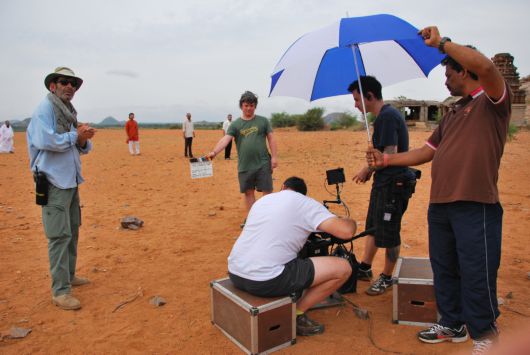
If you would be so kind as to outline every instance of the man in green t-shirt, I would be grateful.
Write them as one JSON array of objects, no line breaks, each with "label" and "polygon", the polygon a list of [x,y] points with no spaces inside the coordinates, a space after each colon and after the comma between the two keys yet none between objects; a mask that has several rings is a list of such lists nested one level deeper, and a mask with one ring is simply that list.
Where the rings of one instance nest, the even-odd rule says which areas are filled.
[{"label": "man in green t-shirt", "polygon": [[[241,193],[245,194],[245,201],[248,212],[255,201],[255,190],[260,191],[265,195],[273,191],[272,176],[273,169],[278,166],[277,157],[277,148],[270,123],[266,118],[255,115],[255,111],[258,101],[257,97],[251,91],[247,91],[241,95],[239,103],[242,113],[241,117],[234,121],[230,126],[224,137],[218,142],[213,151],[208,154],[208,158],[212,159],[227,146],[232,139],[235,139],[238,156],[238,175]],[[270,148],[270,155],[267,148],[266,139]]]}]

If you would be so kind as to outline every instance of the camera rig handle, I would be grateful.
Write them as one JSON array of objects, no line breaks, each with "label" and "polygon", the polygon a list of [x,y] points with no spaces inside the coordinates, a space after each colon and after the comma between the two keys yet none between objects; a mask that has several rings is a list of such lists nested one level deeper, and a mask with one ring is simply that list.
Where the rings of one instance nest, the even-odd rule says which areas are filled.
[{"label": "camera rig handle", "polygon": [[341,241],[341,244],[353,241],[354,240],[361,238],[367,235],[371,235],[371,234],[375,233],[376,229],[375,227],[372,227],[354,236],[350,239],[348,240],[342,240],[335,237],[333,237],[331,238],[337,239]]},{"label": "camera rig handle", "polygon": [[333,244],[342,244],[349,243],[355,240],[366,236],[375,233],[376,228],[372,227],[356,235],[349,239],[341,239],[327,233],[322,233],[320,234],[325,234],[325,237],[329,238],[330,242]]},{"label": "camera rig handle", "polygon": [[337,244],[339,245],[349,243],[355,240],[371,234],[375,233],[376,228],[372,227],[356,235],[349,239],[341,239],[336,237],[331,234],[325,232],[321,232],[311,233],[309,239],[322,241],[326,241],[328,246],[333,244]]},{"label": "camera rig handle", "polygon": [[339,184],[335,184],[336,188],[336,199],[334,200],[324,200],[323,203],[324,206],[329,209],[328,204],[332,203],[335,204],[342,204],[342,199],[341,201],[340,195]]}]

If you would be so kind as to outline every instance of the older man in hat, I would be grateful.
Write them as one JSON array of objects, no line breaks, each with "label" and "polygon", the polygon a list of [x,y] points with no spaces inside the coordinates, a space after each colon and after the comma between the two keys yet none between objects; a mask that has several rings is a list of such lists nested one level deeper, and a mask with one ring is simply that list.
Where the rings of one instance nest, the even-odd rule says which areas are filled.
[{"label": "older man in hat", "polygon": [[89,283],[87,279],[76,276],[76,267],[78,234],[81,218],[78,185],[82,183],[80,154],[87,154],[92,148],[91,138],[95,135],[95,129],[86,124],[82,124],[77,121],[77,113],[71,101],[83,82],[71,69],[64,67],[57,67],[54,72],[46,76],[44,83],[49,92],[33,113],[27,132],[27,139],[31,170],[42,181],[43,175],[47,181],[47,189],[38,191],[46,201],[41,198],[43,227],[48,241],[48,251],[52,284],[52,303],[63,309],[73,310],[81,308],[80,301],[71,295],[71,288]]}]

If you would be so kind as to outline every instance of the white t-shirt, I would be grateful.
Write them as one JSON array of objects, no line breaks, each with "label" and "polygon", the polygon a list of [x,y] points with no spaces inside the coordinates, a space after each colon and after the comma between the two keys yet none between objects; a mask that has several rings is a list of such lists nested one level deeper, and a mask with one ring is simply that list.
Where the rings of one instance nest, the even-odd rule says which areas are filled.
[{"label": "white t-shirt", "polygon": [[227,119],[223,123],[222,129],[224,130],[225,134],[228,132],[228,129],[232,122]]},{"label": "white t-shirt", "polygon": [[280,274],[284,270],[284,265],[295,258],[304,245],[310,233],[317,231],[317,227],[324,221],[335,216],[331,213],[321,204],[315,200],[291,190],[282,190],[282,191],[264,196],[254,203],[248,215],[244,229],[234,246],[228,259],[228,268],[229,272],[238,276],[255,281],[264,281],[272,279]]},{"label": "white t-shirt", "polygon": [[185,136],[187,138],[193,137],[194,125],[192,121],[188,121],[187,117],[186,119],[185,117],[182,128]]}]

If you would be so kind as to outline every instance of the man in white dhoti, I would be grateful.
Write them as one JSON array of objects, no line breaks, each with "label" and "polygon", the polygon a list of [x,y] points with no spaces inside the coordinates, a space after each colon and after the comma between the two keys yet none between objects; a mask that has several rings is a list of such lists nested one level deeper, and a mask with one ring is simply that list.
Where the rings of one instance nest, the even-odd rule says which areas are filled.
[{"label": "man in white dhoti", "polygon": [[5,122],[0,129],[0,153],[14,153],[14,133],[9,121],[5,121]]}]

